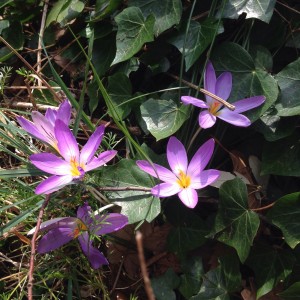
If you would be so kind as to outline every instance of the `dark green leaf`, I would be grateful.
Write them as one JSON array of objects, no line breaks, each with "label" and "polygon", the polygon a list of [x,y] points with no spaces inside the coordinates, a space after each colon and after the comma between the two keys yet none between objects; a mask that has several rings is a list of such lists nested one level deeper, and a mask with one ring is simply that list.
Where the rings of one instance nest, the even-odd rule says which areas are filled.
[{"label": "dark green leaf", "polygon": [[241,261],[244,262],[248,255],[254,238],[257,232],[260,223],[258,215],[254,212],[248,209],[248,197],[246,185],[242,180],[235,178],[237,179],[230,180],[221,185],[219,192],[220,196],[219,209],[216,217],[214,230],[213,234],[217,234],[217,239],[222,242],[236,249],[236,250]]},{"label": "dark green leaf", "polygon": [[97,21],[101,20],[116,11],[116,10],[120,4],[121,4],[122,0],[98,0],[96,1],[95,10],[95,14],[92,19],[92,21]]},{"label": "dark green leaf", "polygon": [[286,242],[291,248],[295,248],[300,242],[300,222],[299,224],[300,216],[300,192],[297,193],[289,194],[277,200],[275,204],[272,208],[267,215],[267,218],[275,225],[280,228],[284,236]]},{"label": "dark green leaf", "polygon": [[262,20],[268,24],[273,14],[274,7],[276,2],[275,0],[259,0],[255,1],[243,0],[230,0],[226,2],[225,7],[223,11],[222,16],[224,18],[238,19],[241,14],[246,13],[246,18],[256,18]]},{"label": "dark green leaf", "polygon": [[[107,195],[110,201],[122,207],[121,213],[125,215],[129,218],[129,223],[134,223],[143,220],[150,222],[160,213],[160,200],[152,195],[150,192],[127,190],[128,191],[108,192]],[[100,186],[123,187],[152,188],[154,185],[152,178],[137,167],[135,161],[127,159],[123,159],[118,164],[102,168],[100,174]]]},{"label": "dark green leaf", "polygon": [[263,149],[262,158],[262,169],[261,171],[263,175],[268,174],[272,174],[286,176],[300,176],[300,162],[299,158],[300,154],[300,138],[299,134],[294,134],[286,138],[273,142],[266,142]]},{"label": "dark green leaf", "polygon": [[300,114],[300,104],[299,100],[300,94],[300,58],[288,65],[280,72],[276,76],[281,92],[280,102],[276,104],[276,108],[279,116],[291,116]]},{"label": "dark green leaf", "polygon": [[254,270],[255,274],[255,281],[257,285],[257,299],[271,291],[277,284],[281,280],[285,280],[292,271],[293,266],[295,262],[295,259],[291,251],[285,250],[276,249],[269,246],[259,245],[252,250],[246,263]]},{"label": "dark green leaf", "polygon": [[168,269],[163,275],[158,277],[154,278],[151,279],[151,284],[155,295],[157,300],[167,300],[165,299],[172,300],[176,300],[176,296],[174,291],[173,290],[179,286],[180,280],[178,276],[176,274],[172,269]]},{"label": "dark green leaf", "polygon": [[0,178],[4,179],[20,177],[35,176],[40,176],[45,175],[45,172],[42,171],[38,169],[28,168],[21,168],[19,169],[1,169],[0,172]]},{"label": "dark green leaf", "polygon": [[131,6],[140,8],[144,16],[147,17],[152,14],[155,18],[154,30],[154,34],[157,36],[164,31],[168,29],[177,24],[179,24],[182,12],[182,2],[179,0],[163,0],[165,1],[157,0],[129,0],[128,5]]},{"label": "dark green leaf", "polygon": [[297,283],[292,284],[289,288],[282,292],[278,294],[282,299],[287,300],[292,299],[296,300],[299,299],[300,291],[300,282],[295,282]]},{"label": "dark green leaf", "polygon": [[272,55],[268,49],[262,46],[254,46],[252,47],[251,47],[249,52],[251,55],[254,61],[255,66],[268,72],[269,70],[269,73],[272,69],[273,65],[273,60]]},{"label": "dark green leaf", "polygon": [[130,58],[139,51],[146,42],[153,41],[153,28],[155,20],[154,15],[149,15],[145,21],[140,9],[136,7],[130,7],[125,9],[119,14],[114,18],[118,26],[117,37],[116,36],[117,52],[112,65],[126,60]]},{"label": "dark green leaf", "polygon": [[254,60],[246,50],[239,45],[234,43],[224,43],[215,50],[212,56],[213,63],[217,71],[228,71],[232,72],[233,78],[233,86],[229,101],[232,102],[248,97],[262,95],[266,96],[266,100],[264,104],[246,113],[247,117],[253,122],[259,118],[277,99],[279,91],[278,90],[278,86],[276,80],[267,72],[261,68],[261,62],[257,67],[254,63]]},{"label": "dark green leaf", "polygon": [[144,122],[141,125],[144,130],[145,128],[158,140],[168,137],[173,134],[181,127],[184,122],[189,116],[189,107],[183,105],[179,106],[172,100],[167,100],[149,99],[141,105],[140,109],[141,111],[141,116]]},{"label": "dark green leaf", "polygon": [[187,72],[190,68],[210,44],[217,33],[223,33],[223,27],[219,27],[219,21],[217,20],[207,19],[201,23],[191,20],[187,34],[186,33],[186,26],[182,27],[178,33],[168,41],[175,46],[184,56],[185,62],[185,68]]}]

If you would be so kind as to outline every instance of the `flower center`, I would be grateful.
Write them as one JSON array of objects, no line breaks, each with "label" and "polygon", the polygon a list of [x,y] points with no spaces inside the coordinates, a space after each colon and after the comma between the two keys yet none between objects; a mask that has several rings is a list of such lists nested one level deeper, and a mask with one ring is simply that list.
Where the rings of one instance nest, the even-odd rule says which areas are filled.
[{"label": "flower center", "polygon": [[72,176],[77,178],[80,179],[84,176],[85,173],[83,165],[80,165],[75,158],[72,158],[70,162],[71,168],[71,174]]},{"label": "flower center", "polygon": [[190,176],[186,175],[182,170],[179,170],[179,173],[177,183],[179,184],[181,188],[185,188],[189,187],[191,183],[191,179]]},{"label": "flower center", "polygon": [[87,231],[88,229],[87,227],[82,221],[78,220],[77,222],[77,226],[74,230],[72,235],[74,239],[78,237],[83,231]]},{"label": "flower center", "polygon": [[222,104],[216,101],[215,100],[211,106],[210,105],[209,111],[211,114],[217,116],[219,110],[221,109],[222,105]]}]

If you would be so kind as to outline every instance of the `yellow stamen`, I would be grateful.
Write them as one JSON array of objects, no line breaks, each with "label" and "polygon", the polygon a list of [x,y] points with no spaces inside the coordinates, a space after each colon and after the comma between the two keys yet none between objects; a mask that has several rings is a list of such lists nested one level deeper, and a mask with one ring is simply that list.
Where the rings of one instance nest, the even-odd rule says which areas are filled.
[{"label": "yellow stamen", "polygon": [[71,175],[75,177],[80,176],[81,174],[81,173],[78,167],[82,168],[84,171],[84,169],[83,165],[78,164],[78,163],[75,158],[72,158],[70,162],[71,168]]},{"label": "yellow stamen", "polygon": [[78,220],[77,222],[77,226],[74,230],[72,236],[74,237],[72,238],[77,238],[82,232],[83,231],[87,231],[88,229],[87,227],[82,221]]},{"label": "yellow stamen", "polygon": [[210,113],[216,116],[217,116],[218,112],[218,111],[222,105],[218,102],[215,102],[210,106],[209,111]]},{"label": "yellow stamen", "polygon": [[186,188],[190,186],[191,182],[191,180],[190,176],[186,175],[181,169],[179,172],[179,177],[177,181],[177,182],[180,186],[182,188]]}]

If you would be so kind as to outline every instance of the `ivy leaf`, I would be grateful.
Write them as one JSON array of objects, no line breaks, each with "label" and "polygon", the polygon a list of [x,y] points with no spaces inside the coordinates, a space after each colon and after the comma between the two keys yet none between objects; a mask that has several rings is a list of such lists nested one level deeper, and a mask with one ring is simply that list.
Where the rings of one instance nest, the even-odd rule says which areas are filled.
[{"label": "ivy leaf", "polygon": [[225,18],[237,19],[241,14],[246,13],[246,18],[256,18],[269,24],[269,22],[273,14],[274,7],[276,2],[275,0],[258,0],[254,1],[244,0],[231,0],[227,1],[222,14],[222,17]]},{"label": "ivy leaf", "polygon": [[266,70],[261,68],[261,62],[256,67],[255,62],[248,52],[238,44],[232,43],[225,43],[217,47],[212,56],[214,66],[217,71],[231,71],[233,78],[233,84],[232,91],[230,95],[229,102],[233,102],[248,97],[262,95],[266,96],[266,100],[263,105],[260,106],[245,113],[249,119],[253,122],[262,116],[270,106],[274,104],[277,99],[279,92],[277,82]]},{"label": "ivy leaf", "polygon": [[275,77],[277,80],[281,91],[281,95],[280,100],[276,107],[279,116],[292,116],[300,114],[300,105],[299,101],[300,93],[300,57],[296,60],[288,65],[280,72]]},{"label": "ivy leaf", "polygon": [[246,185],[241,179],[238,178],[230,180],[221,185],[219,190],[220,198],[218,213],[216,217],[213,234],[217,234],[217,239],[222,242],[236,249],[241,262],[245,261],[248,255],[254,238],[257,232],[260,223],[259,218],[256,213],[248,209],[248,198]]},{"label": "ivy leaf", "polygon": [[91,21],[95,22],[99,21],[112,14],[118,7],[121,4],[122,0],[97,0],[96,2],[95,9],[95,13]]},{"label": "ivy leaf", "polygon": [[186,33],[186,26],[182,26],[178,33],[168,41],[173,45],[184,55],[185,63],[185,68],[187,72],[192,66],[195,62],[210,44],[215,36],[216,32],[221,33],[223,32],[223,27],[219,27],[219,21],[217,20],[207,19],[201,23],[191,20],[188,32]]},{"label": "ivy leaf", "polygon": [[173,290],[179,286],[180,280],[178,276],[176,274],[172,269],[168,269],[163,275],[158,277],[154,278],[151,279],[151,284],[155,295],[157,300],[167,300],[165,299],[172,300],[176,300],[176,295],[174,291]]},{"label": "ivy leaf", "polygon": [[[128,190],[124,191],[111,191],[106,194],[108,199],[122,208],[121,213],[127,216],[130,224],[144,220],[151,222],[160,212],[160,200],[152,195],[150,192]],[[123,159],[115,165],[102,168],[100,172],[100,180],[99,184],[102,186],[121,187],[150,188],[154,185],[151,177],[137,167],[135,161],[128,159]]]},{"label": "ivy leaf", "polygon": [[220,265],[216,268],[210,271],[203,276],[203,282],[201,286],[200,290],[198,294],[190,298],[190,300],[227,300],[231,299],[229,294],[238,290],[241,284],[241,276],[239,268],[239,262],[236,256],[230,255],[232,256],[220,257]]},{"label": "ivy leaf", "polygon": [[163,0],[165,1],[157,0],[129,0],[128,3],[129,6],[141,8],[140,9],[145,18],[152,14],[155,18],[154,30],[154,34],[157,36],[166,30],[177,24],[179,24],[182,12],[182,2],[179,0]]},{"label": "ivy leaf", "polygon": [[261,172],[263,175],[270,174],[286,176],[300,176],[300,162],[299,158],[300,154],[300,135],[296,133],[292,135],[274,142],[265,142],[262,155],[262,168]]},{"label": "ivy leaf", "polygon": [[112,64],[115,64],[126,60],[130,58],[139,51],[146,42],[153,41],[153,28],[155,20],[154,15],[149,15],[145,20],[142,13],[140,9],[136,7],[130,7],[125,9],[119,14],[115,18],[118,28],[116,39],[117,50],[115,58]]},{"label": "ivy leaf", "polygon": [[282,299],[287,300],[292,299],[297,300],[299,298],[300,292],[300,282],[295,282],[297,283],[292,284],[289,288],[282,292],[278,294]]},{"label": "ivy leaf", "polygon": [[143,122],[141,126],[144,131],[147,130],[158,140],[168,137],[175,133],[182,125],[189,116],[188,112],[190,108],[183,105],[179,106],[172,100],[167,100],[149,99],[140,106],[141,115]]},{"label": "ivy leaf", "polygon": [[272,247],[264,245],[258,245],[251,252],[248,259],[246,263],[249,266],[254,270],[255,276],[255,281],[257,285],[257,299],[271,291],[277,284],[278,282],[287,278],[289,274],[291,274],[295,259],[293,255],[290,250],[286,250],[276,249]]},{"label": "ivy leaf", "polygon": [[300,216],[300,192],[289,194],[276,201],[275,204],[267,214],[267,218],[282,231],[286,242],[291,248],[295,248],[300,242],[300,222],[299,224]]}]

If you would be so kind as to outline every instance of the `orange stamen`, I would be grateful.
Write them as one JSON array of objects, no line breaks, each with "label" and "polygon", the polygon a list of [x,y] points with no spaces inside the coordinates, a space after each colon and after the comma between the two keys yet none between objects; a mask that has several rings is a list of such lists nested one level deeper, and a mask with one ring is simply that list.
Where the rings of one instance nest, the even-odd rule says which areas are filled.
[{"label": "orange stamen", "polygon": [[185,188],[189,187],[191,183],[191,179],[189,175],[188,177],[181,169],[179,172],[179,177],[177,181],[177,182],[180,186],[181,188]]}]

